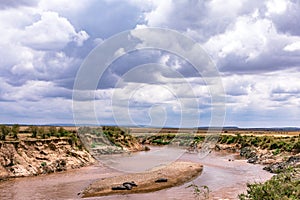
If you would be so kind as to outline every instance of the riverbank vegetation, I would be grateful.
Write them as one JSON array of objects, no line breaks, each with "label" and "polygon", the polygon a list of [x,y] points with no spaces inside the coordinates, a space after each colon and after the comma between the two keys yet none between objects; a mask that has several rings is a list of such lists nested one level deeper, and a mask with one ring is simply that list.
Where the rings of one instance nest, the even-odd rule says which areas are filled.
[{"label": "riverbank vegetation", "polygon": [[240,194],[239,196],[240,200],[262,200],[260,199],[268,200],[281,199],[298,200],[300,196],[300,168],[290,168],[285,171],[274,176],[269,180],[264,183],[248,183],[247,186],[247,190],[246,194]]},{"label": "riverbank vegetation", "polygon": [[299,153],[300,151],[300,140],[299,142],[300,135],[298,136],[294,136],[290,137],[288,136],[284,137],[262,136],[242,136],[239,134],[235,135],[221,135],[219,139],[219,143],[222,144],[239,144],[241,148],[246,147],[258,147],[261,149],[275,150],[273,152],[274,154],[278,154],[283,151]]}]

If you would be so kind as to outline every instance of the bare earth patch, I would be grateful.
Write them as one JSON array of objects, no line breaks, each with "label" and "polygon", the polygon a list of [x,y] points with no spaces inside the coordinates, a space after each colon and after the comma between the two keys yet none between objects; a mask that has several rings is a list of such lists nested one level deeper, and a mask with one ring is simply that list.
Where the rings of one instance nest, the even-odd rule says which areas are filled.
[{"label": "bare earth patch", "polygon": [[[176,186],[181,185],[184,183],[192,180],[201,174],[203,167],[201,164],[192,162],[184,162],[178,161],[167,165],[156,167],[151,170],[139,173],[134,173],[128,174],[112,177],[105,178],[96,181],[86,188],[83,192],[82,198],[83,197],[103,196],[117,194],[121,194],[142,193],[151,192]],[[120,186],[125,182],[132,182],[132,181],[138,185],[130,190],[112,190],[112,187]],[[167,182],[155,182],[159,179],[167,179]]]}]

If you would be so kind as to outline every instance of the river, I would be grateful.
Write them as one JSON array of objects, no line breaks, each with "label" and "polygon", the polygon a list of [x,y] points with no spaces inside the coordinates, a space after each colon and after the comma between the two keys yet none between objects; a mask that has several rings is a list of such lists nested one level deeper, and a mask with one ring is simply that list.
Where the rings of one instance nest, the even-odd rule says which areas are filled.
[{"label": "river", "polygon": [[50,200],[81,199],[78,193],[95,180],[98,179],[125,173],[125,171],[141,171],[161,163],[168,162],[176,157],[176,160],[187,160],[202,163],[204,167],[202,174],[194,180],[181,186],[150,193],[140,194],[118,195],[102,197],[86,198],[86,200],[101,200],[128,199],[132,200],[165,199],[179,200],[184,199],[195,199],[191,188],[185,188],[192,183],[199,185],[204,185],[208,187],[210,191],[209,193],[210,199],[238,199],[237,195],[242,192],[246,191],[246,183],[257,181],[261,182],[271,178],[272,174],[262,170],[262,165],[255,165],[247,163],[246,160],[240,159],[237,154],[233,154],[213,152],[204,158],[200,159],[196,154],[191,154],[187,153],[173,156],[169,156],[171,152],[167,152],[168,150],[154,147],[150,152],[143,152],[133,153],[129,155],[103,156],[100,158],[100,163],[95,165],[72,170],[65,172],[51,174],[32,177],[17,178],[2,182],[0,182],[0,200]]}]

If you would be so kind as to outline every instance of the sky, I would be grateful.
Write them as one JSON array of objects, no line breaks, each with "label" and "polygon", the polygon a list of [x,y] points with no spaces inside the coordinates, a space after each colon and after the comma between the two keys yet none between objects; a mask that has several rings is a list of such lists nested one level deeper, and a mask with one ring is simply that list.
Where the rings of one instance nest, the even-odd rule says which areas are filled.
[{"label": "sky", "polygon": [[[63,123],[74,123],[74,105],[73,94],[74,82],[85,59],[93,49],[103,44],[113,36],[124,31],[153,27],[174,30],[198,43],[216,66],[225,92],[226,102],[226,113],[223,126],[256,127],[267,127],[300,126],[300,0],[294,0],[163,0],[85,0],[79,1],[57,0],[21,0],[17,1],[3,0],[0,4],[0,123],[40,124]],[[101,77],[95,90],[85,91],[94,96],[94,101],[76,100],[83,113],[87,105],[92,103],[98,124],[114,124],[179,126],[183,117],[187,126],[207,126],[211,124],[213,107],[211,97],[212,92],[201,76],[187,60],[167,51],[156,49],[145,49],[128,53],[119,57],[109,66]],[[93,115],[87,111],[82,117],[82,121],[89,123]],[[130,116],[130,123],[121,117]],[[158,42],[163,40],[155,37]]]}]

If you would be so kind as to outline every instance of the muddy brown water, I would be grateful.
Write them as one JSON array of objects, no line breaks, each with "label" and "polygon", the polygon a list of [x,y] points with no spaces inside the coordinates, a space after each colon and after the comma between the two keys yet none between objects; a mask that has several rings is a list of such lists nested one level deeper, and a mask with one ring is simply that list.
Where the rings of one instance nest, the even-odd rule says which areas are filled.
[{"label": "muddy brown water", "polygon": [[[95,180],[98,179],[125,173],[124,171],[141,171],[168,160],[165,156],[168,154],[162,155],[165,149],[154,148],[148,152],[140,152],[127,155],[107,157],[101,157],[100,162],[106,165],[99,164],[69,171],[33,177],[29,177],[13,179],[6,181],[0,183],[0,200],[49,200],[82,199],[78,193]],[[272,174],[262,170],[263,166],[250,164],[243,160],[238,158],[238,155],[225,153],[213,152],[201,160],[196,154],[186,153],[175,159],[193,161],[202,163],[204,167],[202,174],[194,180],[181,186],[171,188],[155,192],[142,194],[116,195],[103,197],[85,198],[87,200],[105,200],[124,199],[137,200],[160,199],[170,199],[174,200],[189,199],[195,199],[192,189],[186,187],[192,183],[199,185],[204,185],[209,187],[210,193],[209,192],[210,199],[237,199],[238,194],[246,191],[246,182],[260,182],[271,178]]]}]

